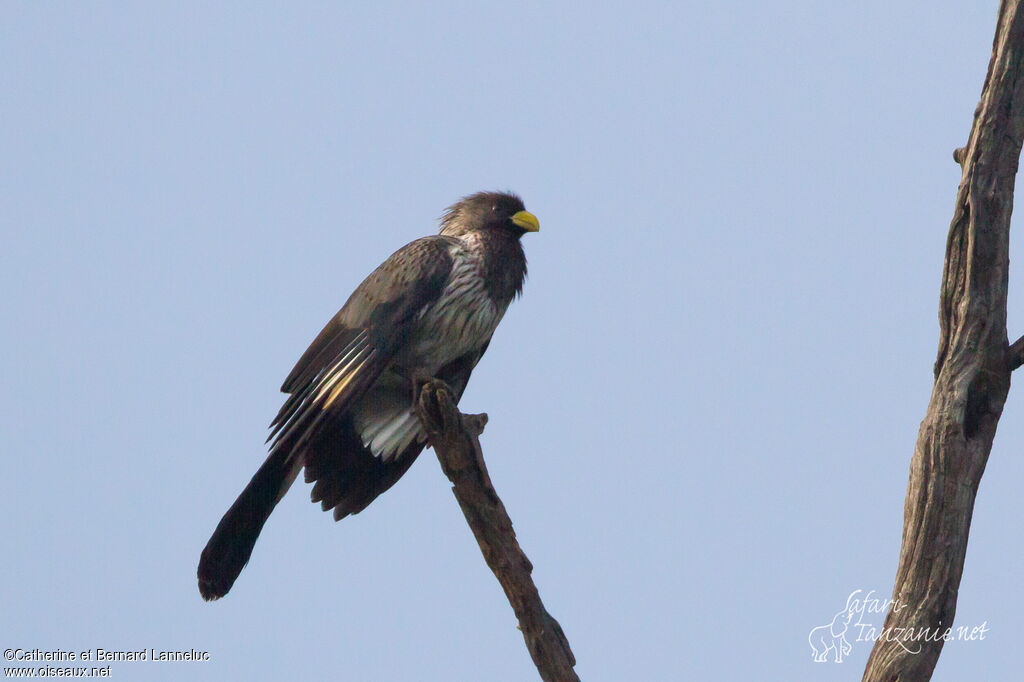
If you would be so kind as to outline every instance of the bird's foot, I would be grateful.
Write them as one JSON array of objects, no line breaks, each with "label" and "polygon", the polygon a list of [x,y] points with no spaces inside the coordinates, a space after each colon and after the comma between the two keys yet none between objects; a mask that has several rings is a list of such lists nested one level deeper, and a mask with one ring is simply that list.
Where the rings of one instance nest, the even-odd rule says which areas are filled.
[{"label": "bird's foot", "polygon": [[[433,380],[422,387],[415,409],[426,432],[428,446],[433,448],[449,446],[464,447],[457,444],[468,439],[473,450],[477,470],[486,488],[493,489],[482,455],[478,438],[482,433],[488,420],[487,414],[462,414],[458,409],[450,392],[450,388],[443,381]],[[448,470],[442,458],[442,464],[450,478],[453,473]]]},{"label": "bird's foot", "polygon": [[434,440],[434,437],[443,437],[457,429],[455,421],[460,415],[452,398],[451,389],[443,380],[431,378],[416,384],[416,391],[413,409],[418,409],[429,415],[435,433],[429,435],[429,440]]},{"label": "bird's foot", "polygon": [[436,384],[436,388],[431,390],[442,389],[450,395],[454,392],[447,383],[428,374],[419,372],[415,372],[410,379],[412,387],[412,406],[414,410],[420,403],[423,398],[423,394],[430,384]]}]

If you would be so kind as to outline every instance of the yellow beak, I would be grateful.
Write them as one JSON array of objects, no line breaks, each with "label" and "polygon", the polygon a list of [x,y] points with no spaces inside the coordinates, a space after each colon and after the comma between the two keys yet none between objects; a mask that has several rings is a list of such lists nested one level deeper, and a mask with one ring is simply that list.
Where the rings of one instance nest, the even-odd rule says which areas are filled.
[{"label": "yellow beak", "polygon": [[512,222],[527,232],[539,232],[539,221],[535,215],[527,211],[523,210],[516,213],[511,217]]}]

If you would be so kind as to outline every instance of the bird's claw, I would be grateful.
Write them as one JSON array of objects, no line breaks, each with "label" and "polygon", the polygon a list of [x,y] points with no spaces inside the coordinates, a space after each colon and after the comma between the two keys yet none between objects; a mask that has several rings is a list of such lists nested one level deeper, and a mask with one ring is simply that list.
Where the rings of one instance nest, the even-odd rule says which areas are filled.
[{"label": "bird's claw", "polygon": [[430,439],[434,437],[443,437],[453,429],[452,414],[455,410],[450,397],[450,389],[443,381],[436,379],[429,379],[417,385],[417,396],[413,407],[426,418]]}]

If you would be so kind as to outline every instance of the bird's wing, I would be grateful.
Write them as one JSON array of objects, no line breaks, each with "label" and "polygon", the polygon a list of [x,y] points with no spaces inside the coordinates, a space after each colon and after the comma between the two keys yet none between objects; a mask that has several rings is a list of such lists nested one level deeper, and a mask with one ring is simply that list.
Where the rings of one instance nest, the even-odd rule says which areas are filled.
[{"label": "bird's wing", "polygon": [[439,298],[451,274],[453,260],[450,249],[458,241],[448,237],[432,236],[414,241],[397,251],[360,284],[339,312],[329,322],[302,356],[283,384],[282,390],[291,394],[271,425],[272,451],[284,448],[292,450],[301,445],[325,415],[341,413],[369,388],[407,340],[418,314]]}]

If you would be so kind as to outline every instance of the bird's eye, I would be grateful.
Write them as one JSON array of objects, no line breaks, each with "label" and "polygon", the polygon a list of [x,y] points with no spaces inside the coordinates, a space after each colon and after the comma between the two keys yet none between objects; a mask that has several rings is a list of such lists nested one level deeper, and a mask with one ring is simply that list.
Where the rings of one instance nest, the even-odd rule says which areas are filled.
[{"label": "bird's eye", "polygon": [[498,206],[497,204],[493,204],[491,208],[492,212],[495,213],[498,211]]}]

